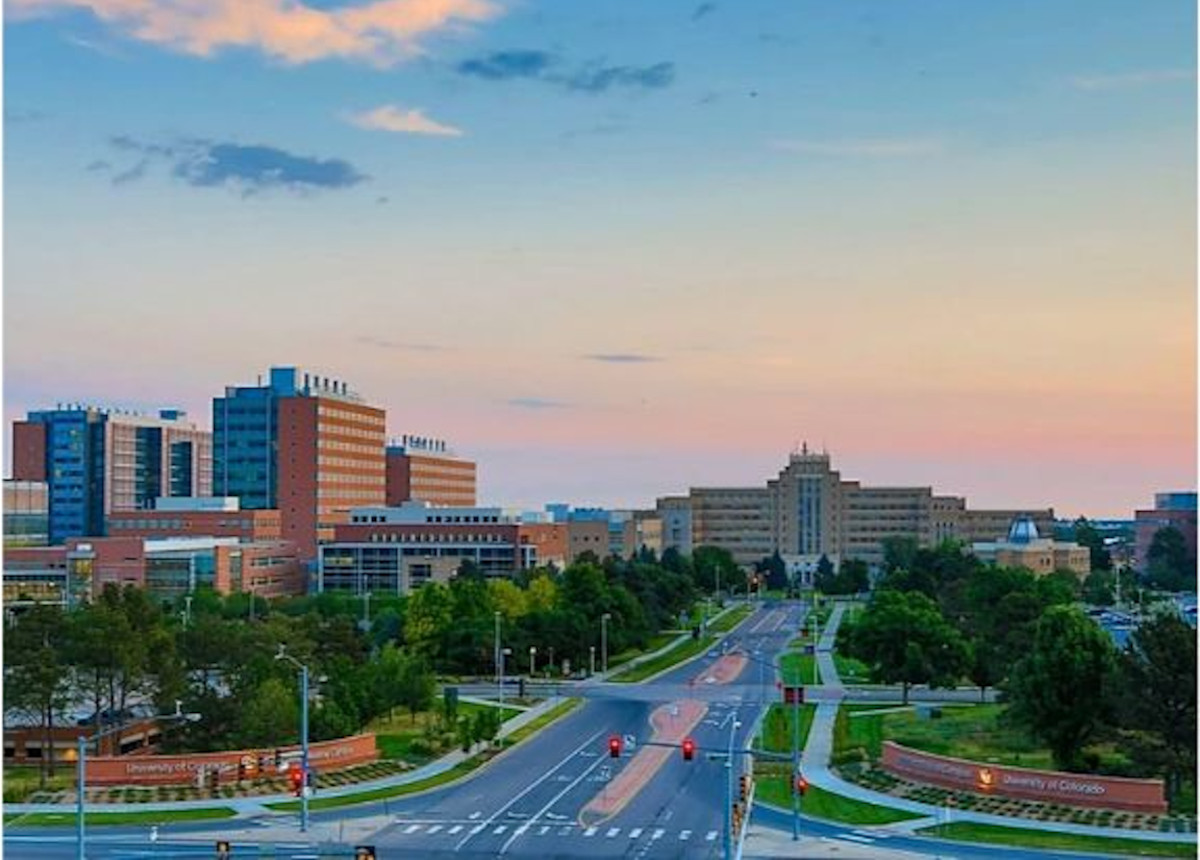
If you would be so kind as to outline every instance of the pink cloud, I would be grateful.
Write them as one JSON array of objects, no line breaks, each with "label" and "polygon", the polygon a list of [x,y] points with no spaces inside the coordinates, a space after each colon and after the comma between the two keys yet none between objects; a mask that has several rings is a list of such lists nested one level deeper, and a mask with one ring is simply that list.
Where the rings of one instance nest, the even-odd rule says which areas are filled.
[{"label": "pink cloud", "polygon": [[421,53],[420,40],[435,33],[485,21],[499,15],[502,9],[491,0],[378,0],[330,9],[315,8],[297,0],[8,0],[7,9],[17,17],[46,14],[69,9],[86,9],[127,36],[200,56],[209,56],[223,48],[236,47],[256,50],[286,63],[299,64],[329,58],[354,59],[387,66]]}]

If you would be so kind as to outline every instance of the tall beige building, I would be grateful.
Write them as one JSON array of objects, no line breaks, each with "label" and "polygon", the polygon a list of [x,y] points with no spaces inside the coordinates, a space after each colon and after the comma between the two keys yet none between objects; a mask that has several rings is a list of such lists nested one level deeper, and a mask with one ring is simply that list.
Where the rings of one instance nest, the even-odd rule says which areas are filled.
[{"label": "tall beige building", "polygon": [[845,479],[833,467],[828,453],[810,452],[806,446],[791,455],[779,475],[760,488],[693,488],[688,496],[659,499],[658,512],[663,524],[663,545],[690,551],[694,546],[711,545],[728,549],[740,564],[748,565],[776,552],[802,566],[811,566],[823,555],[834,561],[859,558],[875,566],[883,562],[883,541],[889,537],[913,537],[926,547],[950,538],[969,543],[1002,539],[1016,517],[1030,517],[1045,534],[1053,530],[1053,509],[969,510],[963,497],[935,495],[931,487],[871,487]]}]

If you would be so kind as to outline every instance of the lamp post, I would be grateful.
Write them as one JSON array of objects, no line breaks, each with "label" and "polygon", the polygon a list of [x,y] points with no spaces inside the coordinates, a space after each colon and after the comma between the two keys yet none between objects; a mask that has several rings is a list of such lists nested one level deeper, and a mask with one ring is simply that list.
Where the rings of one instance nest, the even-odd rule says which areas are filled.
[{"label": "lamp post", "polygon": [[[77,860],[85,860],[85,806],[86,784],[86,757],[88,744],[121,731],[124,727],[119,725],[107,730],[99,732],[89,737],[81,735],[77,738]],[[171,722],[176,721],[197,722],[202,718],[198,713],[181,713],[181,701],[177,700],[175,714],[158,715],[154,718],[161,722]],[[97,722],[99,722],[99,713],[97,713]]]},{"label": "lamp post", "polygon": [[606,612],[602,616],[602,670],[606,675],[608,671],[608,659],[607,630],[608,622],[611,618],[611,614]]},{"label": "lamp post", "polygon": [[498,664],[499,672],[499,704],[501,709],[503,709],[504,701],[504,657],[512,654],[512,648],[502,648],[499,653],[499,660]]},{"label": "lamp post", "polygon": [[537,649],[534,645],[529,648],[530,660],[530,681],[532,682],[536,673],[536,659]]},{"label": "lamp post", "polygon": [[734,857],[732,848],[733,842],[732,828],[734,744],[737,729],[741,726],[735,715],[732,721],[730,733],[728,756],[725,763],[728,772],[727,777],[727,802],[725,806],[725,828],[724,839],[725,857],[730,858]]},{"label": "lamp post", "polygon": [[300,828],[301,832],[307,832],[309,820],[309,745],[308,718],[309,678],[309,667],[285,652],[285,645],[281,643],[275,656],[275,660],[287,660],[299,668],[301,683],[301,742],[302,746],[301,761],[301,819]]},{"label": "lamp post", "polygon": [[590,662],[590,667],[589,676],[595,675],[595,652],[596,650],[594,645],[589,646]]}]

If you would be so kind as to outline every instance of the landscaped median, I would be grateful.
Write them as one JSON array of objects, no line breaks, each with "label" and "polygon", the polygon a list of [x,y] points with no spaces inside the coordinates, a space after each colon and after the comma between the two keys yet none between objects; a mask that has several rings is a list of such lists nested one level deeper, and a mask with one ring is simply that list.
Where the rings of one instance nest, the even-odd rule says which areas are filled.
[{"label": "landscaped median", "polygon": [[755,607],[748,604],[740,604],[726,611],[709,622],[706,629],[711,633],[724,633],[732,629],[751,614]]},{"label": "landscaped median", "polygon": [[641,681],[698,655],[712,647],[716,640],[715,636],[708,636],[698,639],[687,639],[669,650],[655,657],[639,663],[613,676],[609,680],[622,683],[633,683]]},{"label": "landscaped median", "polygon": [[927,828],[917,831],[921,835],[967,842],[982,842],[1041,849],[1160,857],[1197,857],[1197,847],[1195,843],[1155,842],[1135,839],[1071,834],[1026,828],[1006,827],[966,822],[961,822]]},{"label": "landscaped median", "polygon": [[[85,822],[87,826],[114,826],[223,819],[234,817],[237,813],[232,808],[221,807],[217,808],[182,809],[167,811],[107,812],[86,812]],[[61,827],[74,824],[77,820],[77,813],[73,810],[68,812],[9,814],[4,816],[5,825]]]},{"label": "landscaped median", "polygon": [[[330,797],[318,797],[309,801],[310,810],[330,809],[388,799],[426,791],[451,783],[469,774],[546,726],[569,713],[580,703],[580,699],[569,699],[502,739],[498,748],[485,750],[470,757],[441,773],[419,780],[398,785],[388,786],[361,792]],[[282,812],[296,811],[300,809],[299,800],[265,804],[269,809]]]}]

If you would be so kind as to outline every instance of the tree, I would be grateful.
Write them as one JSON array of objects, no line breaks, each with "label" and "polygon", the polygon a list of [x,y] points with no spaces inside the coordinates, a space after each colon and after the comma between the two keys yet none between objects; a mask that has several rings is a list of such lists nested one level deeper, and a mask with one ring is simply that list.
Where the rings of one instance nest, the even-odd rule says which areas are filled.
[{"label": "tree", "polygon": [[66,629],[61,608],[56,605],[38,604],[22,615],[5,640],[6,656],[4,667],[5,689],[8,697],[7,706],[36,716],[42,735],[42,749],[50,752],[39,761],[39,785],[45,790],[47,777],[53,777],[55,763],[53,735],[56,715],[67,707],[69,701],[70,679],[69,669],[64,661],[66,648],[65,633]]},{"label": "tree", "polygon": [[846,595],[863,593],[870,589],[869,569],[867,563],[860,559],[848,559],[841,562],[836,576],[833,582],[833,590],[829,593]]},{"label": "tree", "polygon": [[1090,741],[1109,715],[1116,660],[1116,654],[1108,634],[1073,606],[1051,606],[1037,622],[1030,651],[1013,668],[1009,683],[1012,717],[1048,745],[1057,765],[1068,770],[1077,765],[1081,750]]},{"label": "tree", "polygon": [[823,593],[830,593],[834,586],[835,570],[834,566],[828,557],[822,553],[817,565],[814,578],[814,588]]},{"label": "tree", "polygon": [[1184,535],[1178,529],[1169,526],[1155,531],[1147,556],[1148,564],[1148,580],[1152,586],[1170,591],[1181,591],[1195,588],[1196,580],[1196,559],[1190,556]]},{"label": "tree", "polygon": [[276,676],[265,680],[242,706],[240,721],[240,731],[236,742],[243,747],[264,747],[277,746],[292,742],[298,737],[299,711],[298,697],[295,690]]},{"label": "tree", "polygon": [[434,675],[426,661],[415,655],[408,655],[403,663],[399,678],[399,686],[400,702],[410,710],[410,714],[415,724],[415,714],[430,707],[435,697],[436,683]]},{"label": "tree", "polygon": [[1116,578],[1114,574],[1110,571],[1099,570],[1093,569],[1085,579],[1083,583],[1082,598],[1086,603],[1097,606],[1110,606],[1115,602],[1114,589]]},{"label": "tree", "polygon": [[765,558],[758,565],[759,571],[766,574],[766,584],[768,589],[775,590],[785,590],[789,584],[788,579],[787,566],[777,549],[772,555]]},{"label": "tree", "polygon": [[1184,777],[1195,772],[1197,763],[1197,644],[1194,630],[1176,615],[1164,613],[1144,623],[1132,634],[1127,648],[1120,657],[1120,721],[1131,730],[1148,734],[1151,740],[1145,756],[1157,759],[1166,778],[1169,796],[1176,798]]},{"label": "tree", "polygon": [[919,548],[919,543],[915,537],[907,536],[890,536],[883,539],[882,544],[884,552],[884,568],[886,572],[911,569],[913,565]]},{"label": "tree", "polygon": [[926,683],[937,687],[954,685],[969,667],[970,649],[960,633],[947,622],[934,602],[923,594],[912,592],[884,591],[878,594],[856,623],[847,628],[842,642],[847,653],[869,665],[873,680],[890,684],[901,683],[904,701],[907,705],[910,685]]},{"label": "tree", "polygon": [[1105,547],[1104,539],[1096,528],[1085,517],[1081,517],[1074,522],[1074,538],[1075,542],[1088,548],[1090,553],[1090,566],[1092,571],[1110,571],[1112,567],[1111,555]]},{"label": "tree", "polygon": [[432,659],[438,655],[444,632],[449,629],[453,621],[451,609],[451,597],[448,589],[439,583],[431,582],[416,590],[409,599],[407,615],[405,622],[405,640],[414,651]]}]

